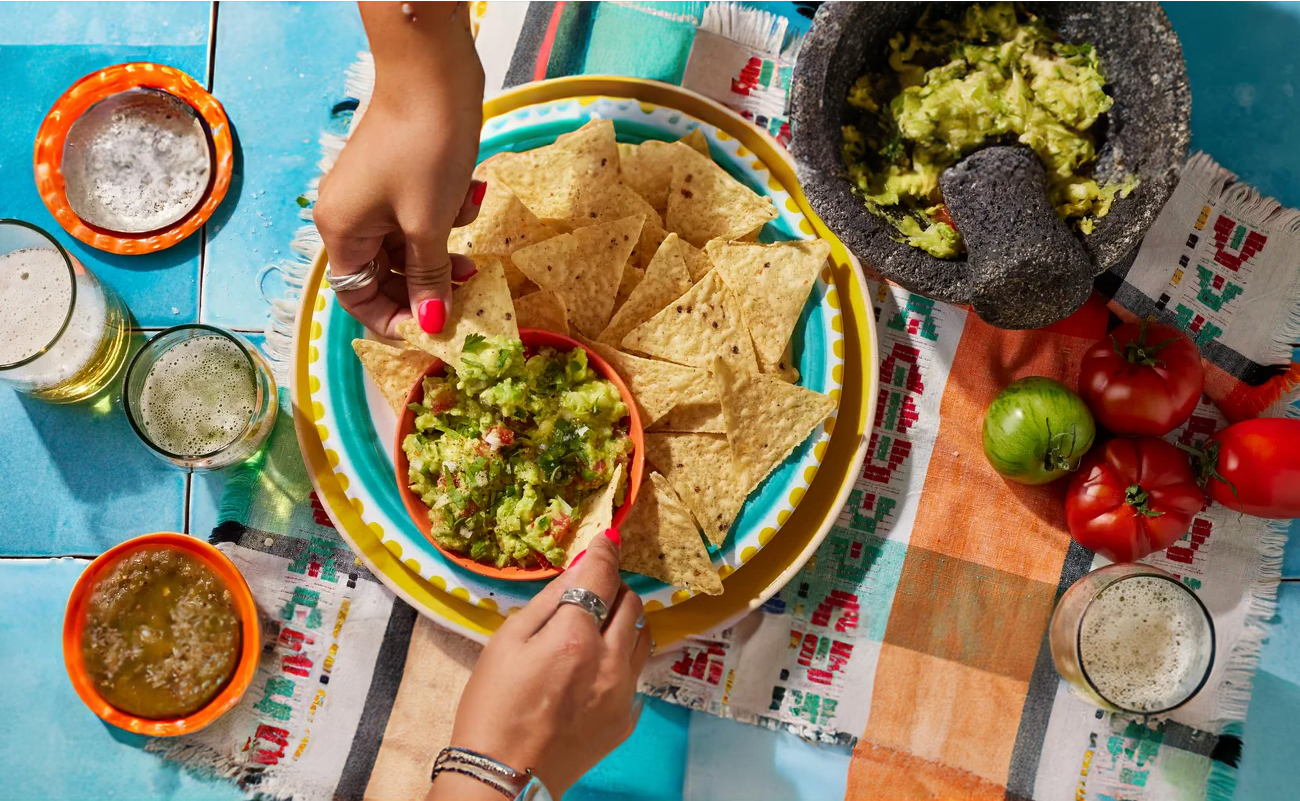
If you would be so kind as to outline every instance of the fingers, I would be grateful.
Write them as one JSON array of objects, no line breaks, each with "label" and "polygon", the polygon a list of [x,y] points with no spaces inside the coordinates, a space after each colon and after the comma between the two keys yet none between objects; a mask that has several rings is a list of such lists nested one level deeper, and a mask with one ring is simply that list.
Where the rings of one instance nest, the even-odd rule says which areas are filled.
[{"label": "fingers", "polygon": [[[619,572],[619,551],[614,542],[606,536],[597,536],[589,545],[583,559],[552,582],[568,588],[579,587],[589,590],[599,596],[611,612],[615,610],[619,591],[623,585]],[[577,625],[588,627],[594,632],[600,632],[590,614],[576,605],[566,604],[558,609],[543,634],[549,629]]]},{"label": "fingers", "polygon": [[560,595],[567,587],[560,577],[550,582],[521,609],[508,617],[494,636],[494,640],[503,637],[524,640],[531,638],[549,621],[556,611]]},{"label": "fingers", "polygon": [[476,219],[483,203],[488,187],[486,182],[474,180],[469,187],[462,204],[451,227],[460,227],[468,225]]},{"label": "fingers", "polygon": [[615,607],[606,626],[603,636],[611,654],[626,661],[630,661],[642,632],[646,630],[646,624],[642,602],[638,595],[624,583],[622,587]]},{"label": "fingers", "polygon": [[463,283],[477,273],[477,267],[474,261],[469,257],[453,253],[450,257],[452,267],[451,272],[452,280],[458,283]]},{"label": "fingers", "polygon": [[[392,339],[401,339],[397,329],[398,323],[410,316],[407,304],[394,298],[394,294],[401,295],[392,289],[387,254],[381,249],[375,257],[379,266],[381,278],[373,283],[355,290],[337,293],[338,300],[348,312],[367,328],[382,336]],[[339,274],[332,261],[331,252],[331,270]]]},{"label": "fingers", "polygon": [[446,249],[446,238],[430,235],[426,231],[412,232],[408,231],[405,252],[405,269],[411,312],[416,318],[422,330],[431,335],[441,333],[451,312],[452,296],[451,288],[452,274],[452,263]]}]

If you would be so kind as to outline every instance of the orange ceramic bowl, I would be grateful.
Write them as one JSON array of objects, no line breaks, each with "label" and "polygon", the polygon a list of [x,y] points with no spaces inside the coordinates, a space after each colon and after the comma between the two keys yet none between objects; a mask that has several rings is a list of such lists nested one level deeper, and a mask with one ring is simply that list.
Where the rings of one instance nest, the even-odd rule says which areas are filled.
[{"label": "orange ceramic bowl", "polygon": [[[402,446],[405,437],[414,431],[415,414],[407,407],[398,420],[394,450],[395,477],[398,489],[408,514],[419,530],[448,560],[470,572],[492,578],[516,581],[550,579],[563,572],[563,568],[554,566],[525,569],[515,566],[501,568],[478,562],[467,556],[444,549],[431,534],[427,505],[408,486],[409,463]],[[644,431],[634,399],[624,380],[598,354],[572,338],[548,331],[535,329],[520,329],[520,338],[528,352],[541,347],[550,347],[560,351],[584,350],[594,371],[615,385],[629,411],[629,436],[634,446],[630,459],[629,482],[624,503],[615,510],[612,522],[614,527],[620,526],[633,508],[644,473]],[[408,404],[421,402],[423,398],[423,378],[412,389],[407,399]],[[442,375],[445,367],[441,361],[435,361],[426,372],[425,376]]]},{"label": "orange ceramic bowl", "polygon": [[[231,560],[216,548],[201,539],[177,533],[153,533],[136,537],[112,548],[91,562],[75,583],[67,605],[63,631],[63,650],[66,669],[78,696],[99,718],[121,729],[150,736],[173,736],[189,734],[204,728],[237,704],[251,685],[258,664],[261,647],[260,623],[252,594],[245,580]],[[101,576],[124,556],[140,548],[159,546],[182,550],[199,559],[213,570],[231,592],[241,623],[241,653],[234,673],[224,689],[206,706],[188,716],[170,719],[150,719],[137,717],[114,708],[100,695],[85,667],[81,646],[89,595]]]}]

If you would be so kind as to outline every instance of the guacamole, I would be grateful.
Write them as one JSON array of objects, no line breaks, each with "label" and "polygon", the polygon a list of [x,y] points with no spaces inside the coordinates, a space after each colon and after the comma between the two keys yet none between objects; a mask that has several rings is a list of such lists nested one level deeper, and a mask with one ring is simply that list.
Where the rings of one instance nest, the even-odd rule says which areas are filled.
[{"label": "guacamole", "polygon": [[964,247],[944,208],[937,182],[942,171],[984,145],[1017,142],[1032,148],[1042,161],[1048,176],[1048,195],[1059,216],[1087,235],[1117,196],[1126,197],[1137,181],[1121,175],[1101,182],[1092,174],[1097,160],[1094,125],[1112,106],[1102,66],[1092,45],[1065,43],[1035,16],[1008,2],[988,5],[970,5],[958,19],[932,19],[928,10],[913,31],[897,33],[891,40],[887,71],[861,76],[849,90],[850,124],[843,126],[842,153],[850,178],[870,209],[889,217],[899,232],[898,239],[940,258],[956,258]]},{"label": "guacamole", "polygon": [[[594,373],[582,348],[565,353],[542,347],[528,357],[520,340],[470,335],[458,364],[443,376],[423,379],[424,403],[413,404],[416,430],[405,438],[402,448],[409,460],[409,486],[429,508],[431,533],[441,547],[499,567],[561,565],[565,562],[565,544],[577,525],[580,500],[608,483],[618,465],[627,466],[632,447],[624,421],[629,413],[616,386]],[[624,489],[619,487],[616,503],[621,502]]]}]

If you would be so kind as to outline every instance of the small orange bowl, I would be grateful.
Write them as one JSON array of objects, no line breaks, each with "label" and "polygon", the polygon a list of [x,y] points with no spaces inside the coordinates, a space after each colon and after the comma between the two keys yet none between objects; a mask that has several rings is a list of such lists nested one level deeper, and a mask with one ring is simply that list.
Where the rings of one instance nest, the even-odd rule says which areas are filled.
[{"label": "small orange bowl", "polygon": [[[216,548],[201,539],[177,533],[152,533],[133,538],[112,548],[91,562],[74,585],[66,609],[63,633],[63,652],[66,669],[78,697],[102,720],[124,730],[151,736],[175,736],[193,733],[207,726],[238,703],[251,685],[258,664],[261,647],[260,623],[251,590],[233,562]],[[124,556],[143,547],[160,546],[182,550],[196,557],[213,570],[231,592],[241,623],[241,653],[234,673],[228,683],[214,699],[201,709],[184,717],[169,719],[153,719],[141,718],[119,710],[108,703],[97,690],[85,666],[82,653],[82,640],[89,596],[100,578]]]},{"label": "small orange bowl", "polygon": [[[223,107],[195,78],[174,67],[148,62],[133,62],[106,67],[80,78],[60,96],[44,119],[38,132],[34,149],[34,176],[38,192],[50,212],[67,232],[80,241],[99,250],[124,255],[146,254],[169,248],[199,230],[209,219],[223,200],[232,182],[234,154],[231,126]],[[118,93],[141,88],[158,89],[188,104],[206,125],[213,157],[211,183],[200,204],[180,220],[162,230],[143,233],[125,233],[98,228],[82,220],[69,205],[62,169],[64,146],[73,124],[96,103]]]},{"label": "small orange bowl", "polygon": [[[436,359],[408,395],[407,404],[398,421],[394,450],[395,478],[405,508],[422,535],[453,563],[473,573],[492,578],[514,581],[527,581],[553,578],[563,572],[563,568],[555,566],[528,568],[510,566],[502,568],[478,562],[467,556],[444,549],[432,535],[428,515],[429,508],[408,486],[409,463],[402,444],[407,435],[414,431],[415,415],[408,405],[423,401],[423,377],[445,374],[445,364]],[[615,385],[629,411],[629,436],[633,444],[625,502],[615,510],[612,521],[614,527],[619,527],[633,508],[644,473],[644,430],[630,389],[612,367],[593,351],[572,338],[548,331],[536,329],[520,329],[520,338],[527,351],[547,346],[560,351],[585,350],[589,364],[595,372]]]}]

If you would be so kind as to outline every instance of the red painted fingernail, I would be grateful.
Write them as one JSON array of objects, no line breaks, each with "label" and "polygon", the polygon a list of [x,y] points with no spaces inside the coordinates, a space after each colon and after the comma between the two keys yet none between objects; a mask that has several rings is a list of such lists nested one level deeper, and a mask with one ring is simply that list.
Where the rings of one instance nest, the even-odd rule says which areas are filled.
[{"label": "red painted fingernail", "polygon": [[444,302],[436,298],[423,301],[418,308],[418,321],[422,330],[428,334],[438,334],[443,330],[446,319],[446,308]]},{"label": "red painted fingernail", "polygon": [[571,569],[577,566],[578,563],[585,555],[587,551],[584,549],[571,561],[567,569]]},{"label": "red painted fingernail", "polygon": [[481,182],[473,191],[471,199],[475,205],[481,205],[484,199],[487,189],[487,182]]},{"label": "red painted fingernail", "polygon": [[617,546],[621,547],[621,535],[617,528],[611,527],[604,532],[606,537],[612,541]]}]

